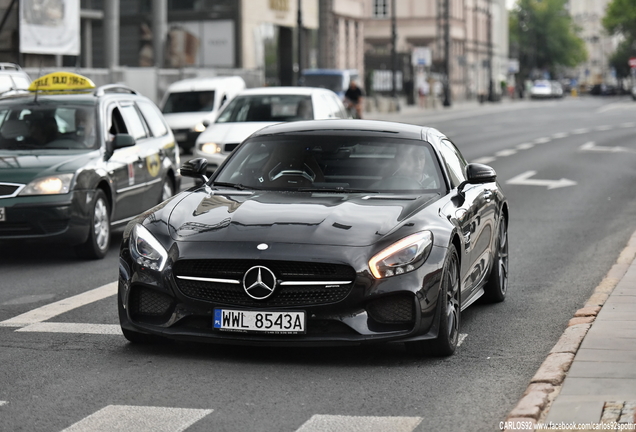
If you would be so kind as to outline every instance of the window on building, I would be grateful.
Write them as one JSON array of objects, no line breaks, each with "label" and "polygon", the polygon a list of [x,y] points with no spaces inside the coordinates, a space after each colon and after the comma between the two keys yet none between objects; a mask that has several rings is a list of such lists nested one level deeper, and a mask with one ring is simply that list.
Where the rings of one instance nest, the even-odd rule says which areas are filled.
[{"label": "window on building", "polygon": [[378,18],[385,18],[389,17],[389,1],[391,0],[374,0],[373,3],[373,17]]}]

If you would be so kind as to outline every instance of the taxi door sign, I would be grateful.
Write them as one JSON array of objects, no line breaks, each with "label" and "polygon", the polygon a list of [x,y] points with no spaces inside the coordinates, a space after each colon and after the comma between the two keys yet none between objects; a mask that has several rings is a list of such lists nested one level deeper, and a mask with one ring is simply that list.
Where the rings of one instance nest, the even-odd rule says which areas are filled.
[{"label": "taxi door sign", "polygon": [[152,154],[154,155],[147,156],[146,159],[146,165],[149,173],[151,177],[157,177],[159,174],[161,166],[161,162],[160,158],[158,154]]},{"label": "taxi door sign", "polygon": [[88,78],[78,74],[70,72],[55,72],[43,76],[33,81],[29,86],[28,90],[33,92],[38,91],[66,91],[89,90],[93,89],[97,86]]}]

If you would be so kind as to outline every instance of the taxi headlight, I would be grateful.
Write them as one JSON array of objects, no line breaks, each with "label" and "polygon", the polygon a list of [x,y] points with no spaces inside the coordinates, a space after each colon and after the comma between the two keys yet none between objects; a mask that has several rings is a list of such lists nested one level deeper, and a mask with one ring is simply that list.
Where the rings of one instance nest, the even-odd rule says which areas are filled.
[{"label": "taxi headlight", "polygon": [[62,174],[58,175],[39,178],[32,181],[21,191],[19,195],[43,195],[64,194],[69,193],[71,183],[73,178],[73,174]]},{"label": "taxi headlight", "polygon": [[404,238],[386,248],[370,259],[369,264],[371,271],[375,278],[380,279],[411,272],[421,266],[428,256],[432,247],[433,241],[433,237],[431,231],[423,231]]},{"label": "taxi headlight", "polygon": [[220,153],[221,151],[221,146],[216,143],[214,143],[208,142],[201,145],[201,151],[202,153],[213,154]]},{"label": "taxi headlight", "polygon": [[202,132],[206,129],[206,125],[202,122],[198,122],[193,128],[193,131],[198,132]]},{"label": "taxi headlight", "polygon": [[156,238],[145,228],[141,225],[135,225],[132,231],[130,239],[130,249],[133,259],[141,266],[157,271],[162,271],[169,255]]}]

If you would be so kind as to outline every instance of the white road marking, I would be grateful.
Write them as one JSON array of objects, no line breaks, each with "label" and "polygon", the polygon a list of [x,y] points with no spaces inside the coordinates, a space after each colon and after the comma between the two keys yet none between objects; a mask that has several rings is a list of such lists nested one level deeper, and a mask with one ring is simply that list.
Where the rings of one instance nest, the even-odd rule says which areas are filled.
[{"label": "white road marking", "polygon": [[577,182],[563,178],[559,180],[529,179],[533,176],[538,172],[534,171],[528,171],[511,179],[506,182],[508,184],[520,185],[543,186],[548,188],[546,189],[554,189],[564,187],[573,186],[577,184]]},{"label": "white road marking", "polygon": [[534,143],[537,144],[541,144],[546,143],[551,141],[551,138],[547,137],[542,137],[534,140]]},{"label": "white road marking", "polygon": [[636,153],[636,150],[628,148],[616,146],[611,147],[609,146],[595,146],[595,142],[591,141],[582,145],[580,148],[581,151],[600,152],[605,152],[616,153],[621,152],[632,153]]},{"label": "white road marking", "polygon": [[367,416],[318,415],[313,415],[310,419],[301,426],[296,432],[349,432],[347,431],[384,432],[388,431],[395,432],[409,432],[414,430],[422,421],[422,417],[389,417]]},{"label": "white road marking", "polygon": [[9,327],[22,327],[37,323],[42,322],[81,306],[115,295],[117,291],[117,282],[113,282],[103,286],[41,307],[30,311],[10,319],[0,322],[0,326]]},{"label": "white road marking", "polygon": [[636,126],[636,123],[634,122],[627,122],[620,124],[621,129],[622,128],[628,128]]},{"label": "white road marking", "polygon": [[525,150],[533,148],[536,145],[532,143],[523,143],[516,146],[516,148],[520,150]]},{"label": "white road marking", "polygon": [[572,131],[571,133],[574,134],[582,134],[590,132],[590,129],[588,128],[580,128],[582,129],[577,129]]},{"label": "white road marking", "polygon": [[35,323],[19,329],[15,332],[37,332],[60,333],[85,334],[116,335],[122,335],[122,333],[120,325],[100,324],[65,323],[45,322]]},{"label": "white road marking", "polygon": [[140,431],[167,432],[182,432],[199,420],[213,412],[213,410],[139,406],[109,405],[74,424],[61,432],[117,432]]},{"label": "white road marking", "polygon": [[475,163],[487,164],[492,162],[496,160],[496,158],[494,157],[484,157],[473,160],[472,162]]},{"label": "white road marking", "polygon": [[569,134],[565,132],[559,132],[561,133],[556,133],[552,135],[552,138],[555,139],[559,139],[567,137]]},{"label": "white road marking", "polygon": [[500,157],[505,157],[516,154],[517,152],[517,150],[511,149],[506,149],[495,153],[495,156]]},{"label": "white road marking", "polygon": [[458,338],[457,347],[461,346],[461,345],[468,335],[469,334],[465,334],[461,333]]},{"label": "white road marking", "polygon": [[8,403],[6,402],[8,401],[0,401],[0,406],[2,406]]},{"label": "white road marking", "polygon": [[596,132],[597,131],[602,131],[611,130],[613,127],[609,125],[602,125],[595,127]]}]

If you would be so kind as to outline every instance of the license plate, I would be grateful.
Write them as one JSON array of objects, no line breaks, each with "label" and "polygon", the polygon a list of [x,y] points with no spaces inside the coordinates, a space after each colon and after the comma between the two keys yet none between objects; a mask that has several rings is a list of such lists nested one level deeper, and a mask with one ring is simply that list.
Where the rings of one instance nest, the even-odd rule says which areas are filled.
[{"label": "license plate", "polygon": [[181,141],[185,141],[187,138],[187,134],[185,133],[178,133],[173,136],[175,136],[175,140],[181,142]]},{"label": "license plate", "polygon": [[305,333],[306,320],[305,317],[305,312],[300,311],[296,312],[284,311],[286,312],[266,311],[248,311],[224,309],[215,309],[213,328],[221,330],[244,332],[259,332],[281,334],[296,334]]},{"label": "license plate", "polygon": [[5,221],[6,219],[6,215],[5,208],[0,207],[0,221]]}]

